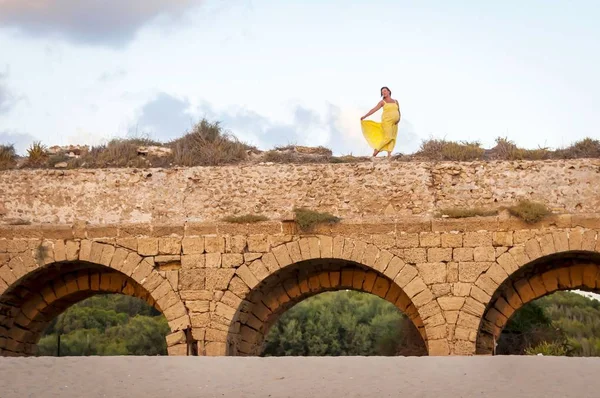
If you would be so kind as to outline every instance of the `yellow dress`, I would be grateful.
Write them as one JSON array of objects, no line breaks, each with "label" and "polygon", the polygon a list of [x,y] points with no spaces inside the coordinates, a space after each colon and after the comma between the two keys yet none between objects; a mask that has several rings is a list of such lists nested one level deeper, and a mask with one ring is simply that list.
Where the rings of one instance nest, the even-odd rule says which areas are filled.
[{"label": "yellow dress", "polygon": [[381,123],[369,120],[365,120],[361,121],[362,132],[368,143],[372,148],[381,151],[393,151],[396,141],[398,129],[398,124],[396,124],[400,119],[400,113],[398,104],[395,102],[390,103],[385,103],[383,106],[383,112],[381,120]]}]

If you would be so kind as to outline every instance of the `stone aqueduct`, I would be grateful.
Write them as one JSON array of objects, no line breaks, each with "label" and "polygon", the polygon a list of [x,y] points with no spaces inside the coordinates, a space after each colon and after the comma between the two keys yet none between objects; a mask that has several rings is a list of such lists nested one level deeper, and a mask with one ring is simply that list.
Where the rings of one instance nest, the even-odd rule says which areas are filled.
[{"label": "stone aqueduct", "polygon": [[[0,173],[0,296],[0,354],[7,356],[34,355],[41,333],[54,318],[71,305],[97,293],[118,293],[142,298],[164,314],[171,329],[167,342],[169,355],[258,355],[266,332],[287,309],[306,298],[326,291],[349,289],[372,293],[394,304],[411,319],[423,339],[429,355],[460,355],[491,354],[497,338],[514,312],[528,302],[558,290],[573,289],[600,291],[600,172],[599,161],[525,162],[490,164],[255,166],[237,171],[268,182],[265,186],[248,184],[250,177],[237,182],[223,179],[222,173],[229,173],[235,181],[236,168],[209,168],[139,171],[16,171]],[[481,206],[506,203],[511,199],[538,195],[557,213],[532,226],[503,213],[499,216],[449,219],[431,217],[435,210],[451,204],[463,206]],[[327,210],[345,216],[341,223],[321,226],[310,232],[301,232],[287,214],[293,205]],[[273,221],[250,224],[235,224],[217,221],[213,211],[224,215],[254,211],[269,215]],[[373,182],[408,171],[417,176],[425,166],[422,183],[409,188],[405,183],[391,189]],[[343,180],[320,192],[316,188],[329,173]],[[287,191],[270,170],[287,167]],[[513,181],[512,198],[495,189],[508,183],[503,178]],[[355,187],[345,194],[336,188],[348,185]],[[16,219],[29,221],[31,225],[17,225]]]}]

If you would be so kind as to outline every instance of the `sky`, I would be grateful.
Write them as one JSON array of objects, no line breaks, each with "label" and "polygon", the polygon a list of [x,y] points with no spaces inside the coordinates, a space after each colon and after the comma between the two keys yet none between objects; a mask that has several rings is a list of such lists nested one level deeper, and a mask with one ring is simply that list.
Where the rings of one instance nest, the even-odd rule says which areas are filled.
[{"label": "sky", "polygon": [[[564,146],[584,137],[600,138],[600,23],[600,3],[596,0],[508,0],[502,1],[446,0],[285,0],[0,0],[0,143],[14,143],[21,154],[36,139],[47,145],[85,144],[96,145],[118,137],[147,136],[164,142],[181,136],[203,117],[218,122],[241,140],[264,149],[287,144],[328,146],[337,154],[368,155],[371,151],[361,134],[360,117],[378,103],[380,86],[389,86],[400,105],[402,115],[395,152],[414,153],[425,138],[478,141],[491,148],[496,137],[506,137],[527,148]],[[380,112],[370,118],[379,120]]]}]

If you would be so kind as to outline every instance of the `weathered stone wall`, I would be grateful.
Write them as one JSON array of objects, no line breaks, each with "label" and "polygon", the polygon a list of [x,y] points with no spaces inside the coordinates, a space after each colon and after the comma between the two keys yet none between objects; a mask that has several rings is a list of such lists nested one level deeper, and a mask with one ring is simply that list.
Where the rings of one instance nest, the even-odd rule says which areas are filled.
[{"label": "weathered stone wall", "polygon": [[288,307],[312,295],[331,290],[352,289],[375,294],[391,302],[408,315],[421,335],[430,355],[459,355],[488,354],[510,315],[528,301],[557,290],[578,288],[595,291],[600,290],[600,216],[592,214],[556,215],[534,226],[512,218],[490,217],[461,220],[423,220],[371,223],[345,223],[321,227],[312,234],[299,233],[292,222],[271,222],[243,225],[221,223],[141,224],[98,226],[81,224],[50,226],[0,226],[0,355],[24,355],[33,353],[41,330],[64,305],[101,292],[128,294],[143,298],[164,312],[172,331],[167,340],[171,355],[250,355],[259,353],[263,339],[269,328]]},{"label": "weathered stone wall", "polygon": [[22,222],[63,224],[81,220],[94,224],[160,222],[179,223],[190,221],[217,221],[228,215],[261,213],[274,220],[287,219],[294,206],[303,206],[316,210],[331,212],[346,219],[384,218],[431,215],[439,208],[461,206],[468,207],[509,205],[522,198],[543,201],[559,213],[592,213],[600,210],[600,159],[581,160],[444,163],[381,162],[352,164],[266,165],[135,170],[131,169],[80,170],[17,170],[0,172],[0,223]]}]

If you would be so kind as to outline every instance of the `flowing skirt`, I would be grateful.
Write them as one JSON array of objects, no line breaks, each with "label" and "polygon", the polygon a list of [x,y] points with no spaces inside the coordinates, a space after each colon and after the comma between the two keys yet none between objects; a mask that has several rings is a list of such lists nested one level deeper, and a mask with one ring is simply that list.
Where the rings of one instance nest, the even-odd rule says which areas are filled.
[{"label": "flowing skirt", "polygon": [[398,129],[398,124],[395,123],[401,118],[398,109],[394,106],[389,108],[386,106],[383,111],[381,123],[369,120],[365,120],[361,121],[362,132],[370,147],[379,151],[387,151],[392,152],[395,146]]}]

